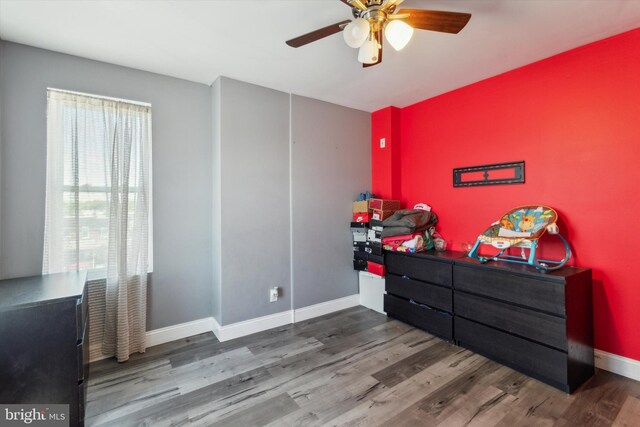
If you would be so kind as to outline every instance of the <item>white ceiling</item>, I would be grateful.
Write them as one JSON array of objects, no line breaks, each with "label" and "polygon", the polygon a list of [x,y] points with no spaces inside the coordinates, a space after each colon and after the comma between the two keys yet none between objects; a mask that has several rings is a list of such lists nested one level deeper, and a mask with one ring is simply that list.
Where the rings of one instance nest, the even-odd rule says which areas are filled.
[{"label": "white ceiling", "polygon": [[407,0],[401,7],[468,12],[474,16],[458,36],[417,30],[412,40],[402,52],[396,52],[386,44],[383,64],[364,70],[357,61],[357,51],[347,47],[339,33],[296,50],[286,46],[285,40],[351,17],[349,8],[337,0],[139,1],[46,1],[0,0],[0,38],[6,40],[209,84],[221,75],[284,91],[315,98],[371,112],[389,105],[402,107],[587,43],[640,26],[640,0]]}]

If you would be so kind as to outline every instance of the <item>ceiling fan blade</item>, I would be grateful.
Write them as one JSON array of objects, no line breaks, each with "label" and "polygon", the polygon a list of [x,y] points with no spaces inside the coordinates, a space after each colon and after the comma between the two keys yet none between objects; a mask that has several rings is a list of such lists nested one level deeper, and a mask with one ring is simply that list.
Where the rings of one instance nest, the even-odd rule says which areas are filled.
[{"label": "ceiling fan blade", "polygon": [[344,25],[348,24],[351,20],[346,20],[338,23],[327,26],[322,28],[303,35],[290,40],[286,41],[286,44],[292,47],[297,48],[326,37],[342,31]]},{"label": "ceiling fan blade", "polygon": [[454,12],[422,10],[416,9],[403,9],[398,12],[400,14],[408,14],[410,16],[400,19],[414,28],[418,29],[457,34],[466,26],[472,14]]},{"label": "ceiling fan blade", "polygon": [[375,32],[375,38],[378,44],[378,58],[377,62],[370,64],[364,64],[363,62],[363,68],[366,68],[374,66],[382,62],[382,29],[381,29]]},{"label": "ceiling fan blade", "polygon": [[350,7],[356,7],[363,11],[367,10],[367,8],[365,4],[360,0],[339,0],[343,3],[349,6]]}]

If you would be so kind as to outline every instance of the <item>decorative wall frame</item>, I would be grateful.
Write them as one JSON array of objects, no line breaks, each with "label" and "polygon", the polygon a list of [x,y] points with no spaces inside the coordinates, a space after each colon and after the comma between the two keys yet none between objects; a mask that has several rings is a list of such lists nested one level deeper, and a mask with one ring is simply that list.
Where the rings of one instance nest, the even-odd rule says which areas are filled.
[{"label": "decorative wall frame", "polygon": [[457,168],[453,168],[453,187],[459,187],[481,186],[494,185],[521,184],[525,183],[525,161],[512,162]]}]

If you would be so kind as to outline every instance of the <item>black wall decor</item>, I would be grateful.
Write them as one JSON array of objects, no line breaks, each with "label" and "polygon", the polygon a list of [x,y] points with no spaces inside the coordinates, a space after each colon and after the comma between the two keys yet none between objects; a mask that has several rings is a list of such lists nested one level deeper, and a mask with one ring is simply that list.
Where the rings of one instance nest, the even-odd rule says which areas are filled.
[{"label": "black wall decor", "polygon": [[521,184],[525,182],[525,161],[512,162],[457,168],[453,168],[453,187],[483,186],[490,185]]}]

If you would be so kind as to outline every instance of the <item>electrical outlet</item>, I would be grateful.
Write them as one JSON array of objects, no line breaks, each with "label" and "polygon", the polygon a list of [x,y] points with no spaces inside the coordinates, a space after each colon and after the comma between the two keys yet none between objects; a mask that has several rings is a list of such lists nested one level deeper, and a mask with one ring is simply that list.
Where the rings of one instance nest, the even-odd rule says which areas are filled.
[{"label": "electrical outlet", "polygon": [[386,144],[386,138],[381,138],[380,141],[380,148],[385,148]]},{"label": "electrical outlet", "polygon": [[270,290],[270,302],[275,302],[278,300],[279,294],[279,287],[272,287]]}]

